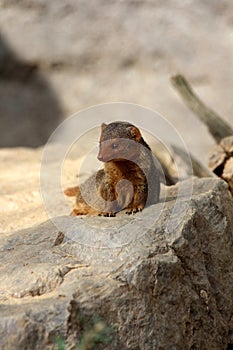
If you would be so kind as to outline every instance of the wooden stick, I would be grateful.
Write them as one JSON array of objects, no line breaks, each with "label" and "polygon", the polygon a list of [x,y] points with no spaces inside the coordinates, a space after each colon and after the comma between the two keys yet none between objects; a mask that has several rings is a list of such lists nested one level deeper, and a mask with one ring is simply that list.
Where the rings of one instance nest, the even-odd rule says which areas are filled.
[{"label": "wooden stick", "polygon": [[185,174],[187,177],[191,175],[192,175],[196,176],[200,178],[205,177],[214,177],[214,174],[190,153],[189,155],[191,160],[192,165],[192,169],[190,169],[190,161],[185,151],[180,148],[174,145],[171,145],[172,149],[174,153],[174,158],[179,165],[180,163],[181,170],[186,173]]},{"label": "wooden stick", "polygon": [[192,88],[186,79],[181,75],[178,75],[171,77],[171,81],[176,90],[177,90],[183,99],[185,103],[194,113],[207,127],[209,131],[213,137],[216,141],[218,143],[225,137],[233,135],[233,128],[225,121],[215,112],[204,104],[197,95],[193,92]]}]

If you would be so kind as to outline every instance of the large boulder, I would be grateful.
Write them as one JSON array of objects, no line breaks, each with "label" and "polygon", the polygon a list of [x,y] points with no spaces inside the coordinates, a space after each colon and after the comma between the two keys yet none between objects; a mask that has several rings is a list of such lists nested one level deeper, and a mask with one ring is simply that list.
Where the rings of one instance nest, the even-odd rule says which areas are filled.
[{"label": "large boulder", "polygon": [[[162,207],[162,203],[146,208],[142,213],[131,216],[121,214],[114,218],[76,218],[63,216],[26,229],[2,236],[0,241],[1,257],[0,278],[1,282],[0,299],[0,348],[4,350],[25,349],[57,349],[65,341],[67,349],[75,349],[77,344],[81,339],[83,349],[177,349],[226,350],[233,327],[231,318],[233,311],[233,264],[232,253],[233,201],[226,184],[222,180],[212,179],[191,179],[167,189],[164,206],[159,218],[157,214]],[[89,244],[83,244],[82,236],[90,236]],[[192,199],[184,193],[193,186]],[[179,187],[184,189],[182,197],[177,197]],[[122,237],[122,242],[117,241],[117,237]],[[127,244],[123,240],[129,236]],[[174,206],[178,208],[175,215]],[[181,213],[185,214],[180,221]],[[95,239],[99,236],[99,242]]]}]

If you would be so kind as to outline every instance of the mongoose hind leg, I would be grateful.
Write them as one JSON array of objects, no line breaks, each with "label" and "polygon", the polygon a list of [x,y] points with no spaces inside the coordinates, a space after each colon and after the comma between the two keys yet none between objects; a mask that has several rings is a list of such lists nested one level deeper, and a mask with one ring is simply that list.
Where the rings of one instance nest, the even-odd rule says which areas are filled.
[{"label": "mongoose hind leg", "polygon": [[72,194],[70,193],[75,193],[76,197],[76,203],[70,215],[72,216],[89,215],[97,215],[99,214],[99,210],[96,209],[87,204],[83,198],[82,195],[80,187],[76,186],[77,187],[70,188],[66,190],[67,193],[69,189],[70,196]]},{"label": "mongoose hind leg", "polygon": [[70,216],[76,216],[85,215],[89,216],[94,215],[99,215],[100,213],[99,211],[89,206],[85,203],[77,203],[71,213]]}]

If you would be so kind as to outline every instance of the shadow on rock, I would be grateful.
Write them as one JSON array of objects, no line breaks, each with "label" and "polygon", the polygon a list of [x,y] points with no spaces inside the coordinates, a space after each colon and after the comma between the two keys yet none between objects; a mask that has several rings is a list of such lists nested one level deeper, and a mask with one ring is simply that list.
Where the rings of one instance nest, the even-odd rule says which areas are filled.
[{"label": "shadow on rock", "polygon": [[1,34],[0,35],[0,119],[0,147],[12,147],[21,146],[36,147],[42,145],[47,142],[48,138],[63,118],[62,109],[56,96],[53,90],[46,79],[41,72],[37,63],[25,62],[16,56],[14,52],[9,47]]}]

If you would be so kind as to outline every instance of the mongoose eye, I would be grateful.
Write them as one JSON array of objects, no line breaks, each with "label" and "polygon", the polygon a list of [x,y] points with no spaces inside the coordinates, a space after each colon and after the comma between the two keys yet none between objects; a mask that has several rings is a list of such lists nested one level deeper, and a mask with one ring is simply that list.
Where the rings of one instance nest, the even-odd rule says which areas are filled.
[{"label": "mongoose eye", "polygon": [[116,149],[118,146],[119,145],[115,143],[114,142],[111,146],[112,149]]}]

